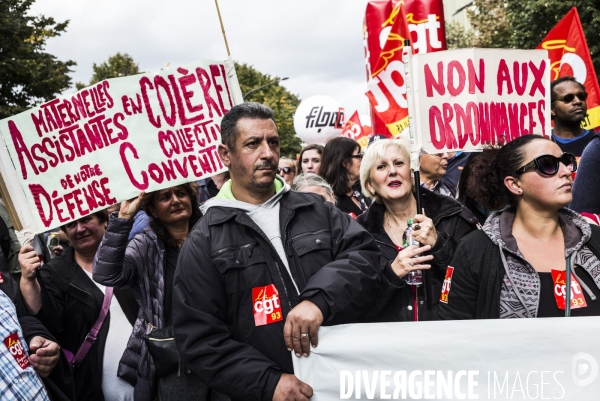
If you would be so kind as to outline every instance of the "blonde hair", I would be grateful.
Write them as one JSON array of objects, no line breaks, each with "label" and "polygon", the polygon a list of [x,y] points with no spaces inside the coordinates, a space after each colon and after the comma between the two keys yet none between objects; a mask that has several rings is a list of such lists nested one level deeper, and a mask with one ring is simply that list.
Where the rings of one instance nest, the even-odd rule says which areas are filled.
[{"label": "blonde hair", "polygon": [[374,142],[368,147],[363,156],[360,168],[360,180],[362,193],[365,197],[374,198],[378,203],[382,203],[378,195],[371,192],[367,187],[367,185],[370,181],[370,175],[372,170],[380,160],[384,158],[388,147],[392,146],[399,150],[406,159],[406,163],[410,166],[410,149],[408,145],[404,140],[394,139],[382,139]]},{"label": "blonde hair", "polygon": [[297,168],[295,160],[292,159],[284,156],[283,156],[278,160],[284,160],[288,162],[289,166],[294,174],[297,174]]}]

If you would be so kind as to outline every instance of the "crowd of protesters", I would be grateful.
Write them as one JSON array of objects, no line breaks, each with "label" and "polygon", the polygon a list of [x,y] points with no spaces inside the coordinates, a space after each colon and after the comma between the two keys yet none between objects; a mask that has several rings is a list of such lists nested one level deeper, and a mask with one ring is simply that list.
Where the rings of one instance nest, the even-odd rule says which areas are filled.
[{"label": "crowd of protesters", "polygon": [[[600,135],[580,129],[587,110],[585,88],[572,78],[562,78],[552,83],[553,137],[527,135],[480,153],[420,154],[421,182],[414,183],[410,150],[401,139],[374,140],[364,152],[356,141],[342,137],[304,147],[297,160],[280,157],[280,139],[271,108],[253,102],[235,106],[222,118],[219,156],[229,171],[210,178],[138,196],[112,210],[95,213],[62,226],[64,245],[42,259],[32,244],[19,245],[6,210],[0,199],[0,305],[3,315],[0,334],[19,345],[24,359],[0,351],[0,387],[10,382],[9,399],[96,400],[306,400],[312,396],[312,388],[294,376],[292,358],[307,356],[317,344],[320,325],[424,320],[600,316],[600,229],[596,224],[600,210],[596,187],[600,148]],[[561,306],[554,294],[553,269],[565,270],[582,289],[586,307]],[[406,278],[421,270],[422,284],[410,286]],[[409,227],[417,244],[407,244],[403,235]],[[442,285],[450,273],[452,289],[443,293]]]}]

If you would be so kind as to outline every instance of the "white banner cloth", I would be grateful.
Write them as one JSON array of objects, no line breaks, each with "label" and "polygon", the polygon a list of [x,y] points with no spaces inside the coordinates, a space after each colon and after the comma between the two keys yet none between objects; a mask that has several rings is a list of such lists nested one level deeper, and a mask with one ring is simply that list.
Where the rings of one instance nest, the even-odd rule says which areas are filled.
[{"label": "white banner cloth", "polygon": [[464,399],[497,400],[559,399],[566,400],[600,400],[600,379],[598,375],[598,362],[600,358],[600,317],[567,318],[388,323],[346,325],[331,327],[322,327],[319,331],[319,343],[308,358],[292,356],[296,377],[312,386],[314,394],[310,401],[326,401],[348,399]]}]

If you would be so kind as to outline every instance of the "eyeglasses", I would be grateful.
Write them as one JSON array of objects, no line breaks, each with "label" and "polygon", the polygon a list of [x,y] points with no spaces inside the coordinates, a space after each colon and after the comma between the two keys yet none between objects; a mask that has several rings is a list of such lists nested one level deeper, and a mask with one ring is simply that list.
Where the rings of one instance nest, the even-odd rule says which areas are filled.
[{"label": "eyeglasses", "polygon": [[362,159],[364,155],[362,154],[358,154],[356,155],[352,155],[347,157],[350,158],[358,158],[359,160],[363,160]]},{"label": "eyeglasses", "polygon": [[580,93],[572,94],[567,94],[556,98],[555,100],[559,100],[567,104],[573,102],[576,96],[580,101],[584,101],[588,98],[588,94],[584,92],[578,92]]},{"label": "eyeglasses", "polygon": [[281,174],[283,170],[284,175],[285,174],[290,174],[292,172],[292,168],[290,167],[284,167],[282,168],[278,168],[278,174]]},{"label": "eyeglasses", "polygon": [[531,167],[535,166],[542,175],[551,176],[555,175],[559,169],[559,161],[569,168],[571,172],[577,172],[577,164],[576,157],[570,153],[564,153],[559,157],[551,155],[544,155],[537,157],[527,164],[516,170],[516,174],[521,174]]}]

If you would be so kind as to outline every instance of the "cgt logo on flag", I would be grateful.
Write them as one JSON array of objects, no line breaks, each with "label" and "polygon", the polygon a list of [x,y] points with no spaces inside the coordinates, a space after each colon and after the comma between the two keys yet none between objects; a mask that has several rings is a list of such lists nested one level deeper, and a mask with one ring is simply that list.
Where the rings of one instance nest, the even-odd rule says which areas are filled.
[{"label": "cgt logo on flag", "polygon": [[24,370],[30,366],[28,356],[18,336],[16,331],[9,336],[5,338],[3,342],[19,366]]},{"label": "cgt logo on flag", "polygon": [[551,81],[566,76],[572,76],[585,87],[588,94],[587,105],[587,115],[582,124],[583,129],[597,129],[600,125],[600,89],[590,53],[576,7],[573,7],[554,27],[537,47],[539,49],[546,49],[551,63]]}]

